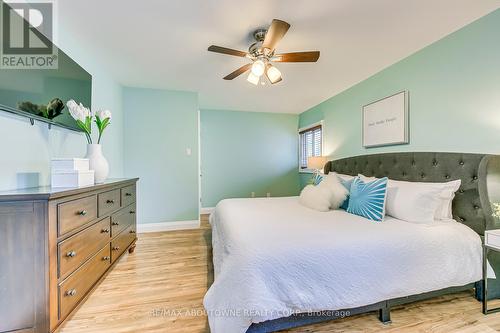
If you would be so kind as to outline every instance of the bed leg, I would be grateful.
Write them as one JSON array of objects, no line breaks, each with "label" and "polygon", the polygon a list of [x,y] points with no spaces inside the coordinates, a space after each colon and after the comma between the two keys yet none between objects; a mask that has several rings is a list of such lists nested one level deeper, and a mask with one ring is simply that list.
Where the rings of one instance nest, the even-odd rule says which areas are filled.
[{"label": "bed leg", "polygon": [[475,283],[475,296],[476,300],[481,301],[482,301],[483,297],[482,296],[483,282],[482,280],[480,281]]},{"label": "bed leg", "polygon": [[389,324],[391,323],[390,314],[390,308],[388,307],[386,307],[379,310],[379,320],[385,325]]}]

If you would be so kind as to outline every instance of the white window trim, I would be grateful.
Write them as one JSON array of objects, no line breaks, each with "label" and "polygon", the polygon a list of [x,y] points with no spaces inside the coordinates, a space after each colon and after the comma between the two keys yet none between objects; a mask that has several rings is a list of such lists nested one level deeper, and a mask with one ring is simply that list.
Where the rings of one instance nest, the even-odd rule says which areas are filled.
[{"label": "white window trim", "polygon": [[319,125],[321,125],[321,156],[324,156],[324,120],[321,120],[321,121],[310,124],[304,127],[298,129],[297,133],[298,147],[299,147],[298,152],[298,165],[299,173],[308,174],[313,174],[315,170],[304,168],[306,169],[302,169],[300,166],[300,136],[300,132],[308,130],[318,126]]}]

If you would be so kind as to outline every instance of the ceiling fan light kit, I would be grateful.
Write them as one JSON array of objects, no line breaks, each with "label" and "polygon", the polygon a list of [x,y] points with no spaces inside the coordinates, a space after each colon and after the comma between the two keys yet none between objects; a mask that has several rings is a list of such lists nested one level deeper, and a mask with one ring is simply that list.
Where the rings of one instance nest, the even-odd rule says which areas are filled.
[{"label": "ceiling fan light kit", "polygon": [[260,76],[257,76],[252,73],[254,72],[250,72],[247,78],[247,81],[255,85],[259,85],[258,84],[260,80]]},{"label": "ceiling fan light kit", "polygon": [[254,75],[259,77],[263,75],[266,67],[266,65],[263,60],[259,59],[258,59],[254,61],[252,65],[251,71]]},{"label": "ceiling fan light kit", "polygon": [[[275,54],[275,48],[277,44],[284,36],[290,27],[289,23],[274,18],[268,30],[262,29],[255,31],[253,35],[256,41],[249,47],[249,51],[245,52],[224,47],[212,45],[208,48],[208,51],[241,57],[245,57],[253,61],[252,63],[246,64],[224,77],[225,80],[231,80],[250,70],[247,81],[255,85],[257,85],[264,74],[272,84],[282,81],[282,75],[278,68],[274,67],[272,62],[315,62],[319,59],[320,51],[295,52],[291,53]],[[263,85],[266,82],[262,81]]]},{"label": "ceiling fan light kit", "polygon": [[267,67],[266,75],[269,80],[272,84],[279,82],[282,80],[281,72],[274,66],[270,64],[268,64],[268,69]]}]

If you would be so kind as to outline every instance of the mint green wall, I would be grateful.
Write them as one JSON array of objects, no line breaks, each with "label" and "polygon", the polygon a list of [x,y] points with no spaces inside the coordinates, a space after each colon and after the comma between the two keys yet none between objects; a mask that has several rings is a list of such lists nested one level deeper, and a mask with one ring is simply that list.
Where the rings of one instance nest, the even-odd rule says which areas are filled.
[{"label": "mint green wall", "polygon": [[[124,153],[125,175],[129,177],[141,177],[138,187],[138,223],[151,223],[187,220],[198,220],[198,100],[197,93],[124,87],[123,91],[125,120],[124,125]],[[186,153],[186,148],[191,148],[191,156]]]},{"label": "mint green wall", "polygon": [[[83,157],[86,152],[86,140],[84,135],[71,131],[54,127],[49,131],[46,124],[37,123],[32,127],[28,119],[0,112],[0,130],[2,141],[0,148],[0,190],[39,186],[50,184],[50,160],[54,157]],[[110,177],[123,177],[123,148],[122,144],[123,128],[122,105],[122,93],[121,86],[114,81],[107,73],[106,69],[99,64],[99,59],[90,55],[69,30],[61,28],[58,45],[72,58],[93,75],[92,100],[92,109],[105,108],[113,111],[113,119],[103,138],[103,151],[110,164]]]},{"label": "mint green wall", "polygon": [[[492,13],[395,64],[347,90],[325,101],[300,115],[299,127],[324,119],[324,153],[334,159],[356,155],[395,151],[438,151],[500,153],[500,9]],[[410,90],[410,144],[379,148],[364,149],[362,145],[361,130],[362,126],[361,107],[370,102],[404,89]],[[307,176],[301,175],[302,185]]]},{"label": "mint green wall", "polygon": [[201,183],[202,207],[214,207],[221,199],[237,197],[251,197],[251,192],[255,192],[256,196],[263,197],[269,192],[274,196],[283,196],[298,195],[299,187],[297,174],[298,166],[298,154],[297,133],[298,115],[269,113],[211,110],[202,110],[200,118],[201,122],[201,168],[202,174]]}]

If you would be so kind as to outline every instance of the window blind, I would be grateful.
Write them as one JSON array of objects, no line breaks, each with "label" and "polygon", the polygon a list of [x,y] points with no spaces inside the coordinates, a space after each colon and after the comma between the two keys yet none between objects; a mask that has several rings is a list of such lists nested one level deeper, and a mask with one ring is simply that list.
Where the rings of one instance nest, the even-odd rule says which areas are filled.
[{"label": "window blind", "polygon": [[300,152],[299,151],[300,157],[299,156],[300,164],[300,168],[304,169],[307,168],[307,161],[308,157],[315,156],[322,156],[322,126],[318,125],[299,132]]}]

